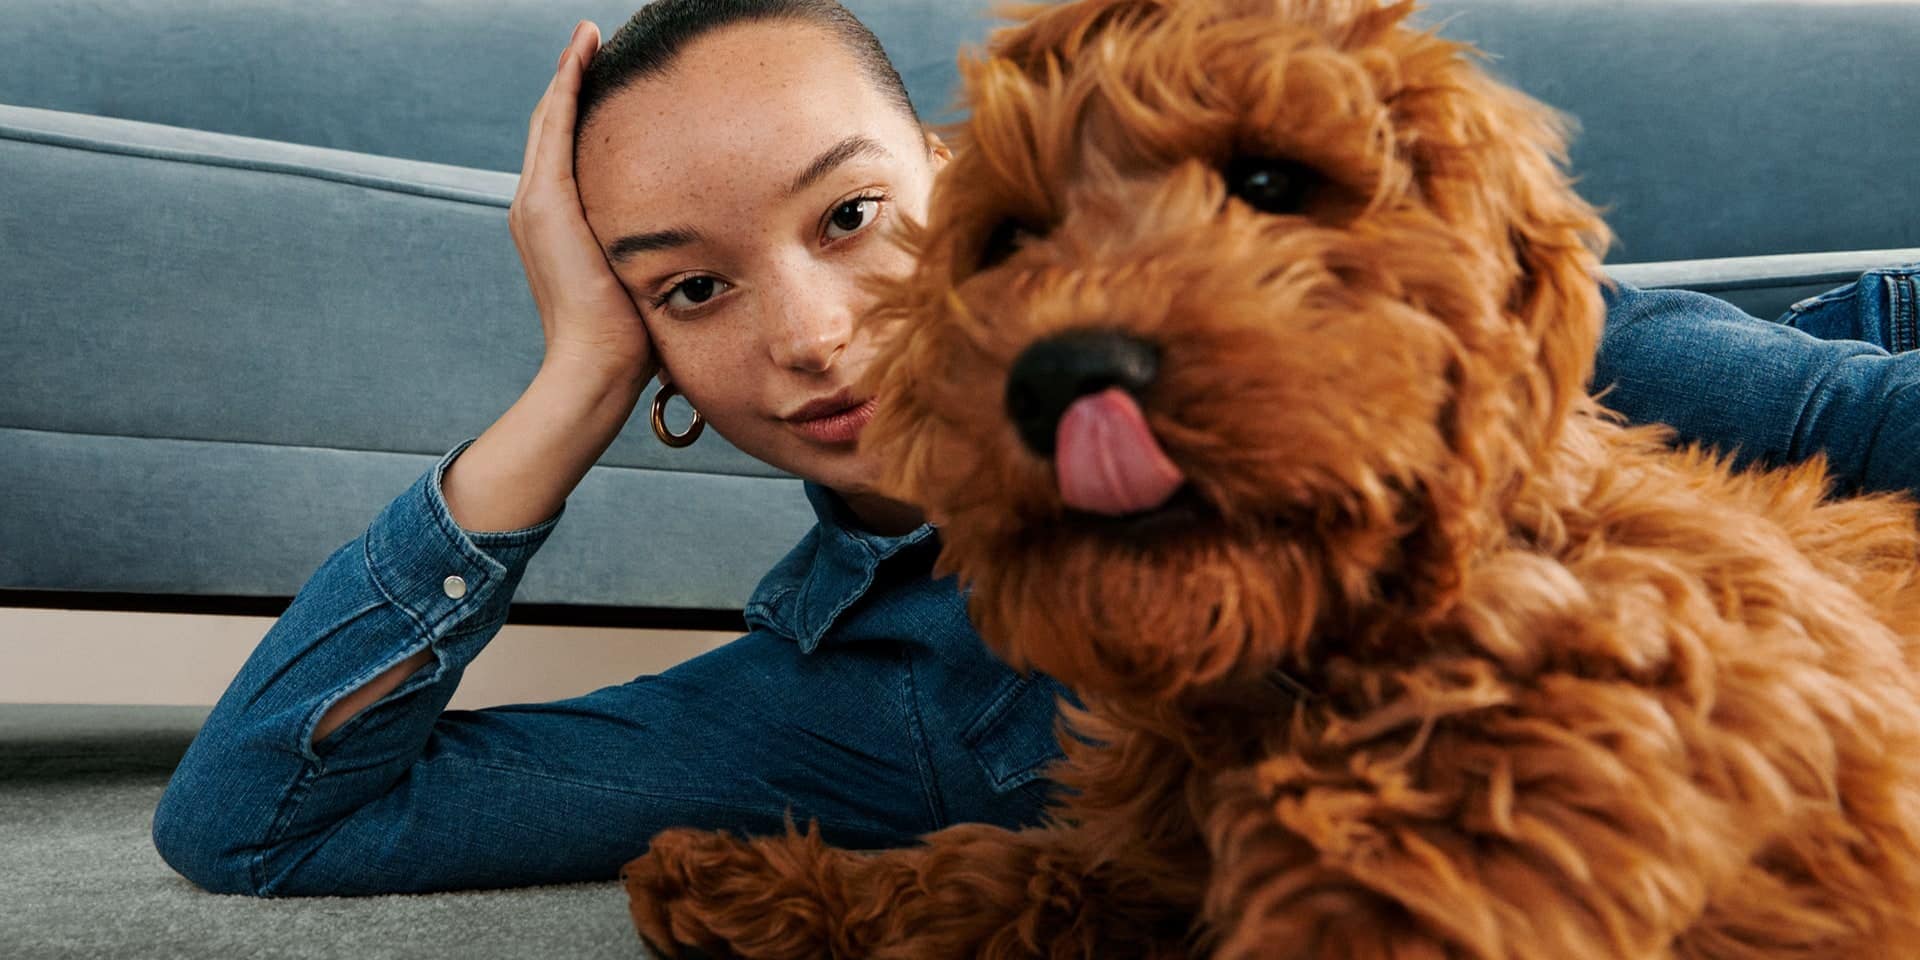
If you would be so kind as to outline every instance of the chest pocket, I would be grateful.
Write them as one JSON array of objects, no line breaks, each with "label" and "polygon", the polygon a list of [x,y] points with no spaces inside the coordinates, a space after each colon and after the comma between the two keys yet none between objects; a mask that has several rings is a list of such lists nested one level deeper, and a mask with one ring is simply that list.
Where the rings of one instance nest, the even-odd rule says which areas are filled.
[{"label": "chest pocket", "polygon": [[1053,736],[1057,712],[1055,697],[1067,692],[1064,686],[1040,673],[1027,676],[1012,674],[1002,683],[983,710],[962,735],[962,745],[973,755],[995,792],[1006,793],[1046,776],[1049,765],[1065,756]]}]

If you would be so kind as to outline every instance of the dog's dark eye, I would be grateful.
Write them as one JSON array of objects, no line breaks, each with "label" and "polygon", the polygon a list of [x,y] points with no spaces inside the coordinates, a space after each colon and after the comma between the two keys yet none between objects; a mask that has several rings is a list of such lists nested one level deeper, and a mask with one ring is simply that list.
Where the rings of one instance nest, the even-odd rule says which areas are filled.
[{"label": "dog's dark eye", "polygon": [[1226,166],[1224,174],[1228,191],[1259,211],[1275,214],[1300,213],[1312,189],[1318,181],[1318,176],[1311,168],[1293,161],[1280,158],[1256,156],[1235,156]]},{"label": "dog's dark eye", "polygon": [[1039,234],[1019,220],[1008,218],[998,222],[988,234],[983,243],[977,269],[984,270],[994,267],[1005,261],[1025,242]]}]

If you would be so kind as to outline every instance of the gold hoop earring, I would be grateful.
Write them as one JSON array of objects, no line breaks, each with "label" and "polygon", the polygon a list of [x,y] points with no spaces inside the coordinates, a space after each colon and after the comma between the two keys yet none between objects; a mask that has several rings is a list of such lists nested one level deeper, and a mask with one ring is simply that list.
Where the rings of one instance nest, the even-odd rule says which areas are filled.
[{"label": "gold hoop earring", "polygon": [[652,429],[661,442],[670,447],[679,448],[688,446],[695,442],[704,429],[704,420],[696,409],[691,424],[685,433],[675,434],[668,429],[664,416],[666,403],[678,390],[670,384],[663,384],[656,392],[651,405],[651,417]]}]

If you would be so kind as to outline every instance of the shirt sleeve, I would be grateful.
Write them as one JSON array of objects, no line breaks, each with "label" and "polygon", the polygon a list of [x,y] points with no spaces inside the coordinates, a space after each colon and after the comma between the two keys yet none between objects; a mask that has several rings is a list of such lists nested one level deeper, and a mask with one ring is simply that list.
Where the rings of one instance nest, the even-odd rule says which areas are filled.
[{"label": "shirt sleeve", "polygon": [[461,441],[378,516],[366,532],[366,557],[373,580],[391,602],[411,615],[424,635],[436,635],[476,621],[505,620],[512,595],[528,564],[567,510],[564,501],[557,513],[538,524],[512,531],[470,532],[456,524],[444,499],[442,483],[445,471],[477,437]]},{"label": "shirt sleeve", "polygon": [[[168,864],[210,889],[232,892],[262,889],[265,852],[279,843],[327,829],[393,787],[421,756],[466,667],[503,627],[515,589],[532,558],[565,512],[565,505],[545,522],[514,531],[470,532],[456,525],[439,487],[446,468],[474,439],[451,450],[378,513],[365,532],[331,552],[246,659],[176,767],[154,816],[153,839]],[[433,658],[316,745],[311,736],[332,704],[423,649],[433,651]]]},{"label": "shirt sleeve", "polygon": [[1862,340],[1823,340],[1795,328],[1757,318],[1714,296],[1685,290],[1645,290],[1621,281],[1615,291],[1602,286],[1608,309],[1591,386],[1603,404],[1637,423],[1661,422],[1676,428],[1680,442],[1696,441],[1732,455],[1736,466],[1779,466],[1800,462],[1818,452],[1826,454],[1837,493],[1920,489],[1920,351],[1894,354]]},{"label": "shirt sleeve", "polygon": [[[312,576],[262,640],[210,718],[291,746],[312,763],[339,751],[387,756],[405,753],[403,744],[420,737],[452,695],[465,668],[504,626],[515,591],[529,563],[565,513],[565,506],[541,523],[514,531],[472,532],[455,524],[440,489],[445,470],[476,438],[469,438],[452,448],[377,514],[363,534],[337,549]],[[366,710],[401,710],[406,722],[384,725],[380,734],[330,738],[317,747],[309,742],[324,709],[393,664],[429,648],[435,658]],[[259,708],[268,702],[288,711],[269,718]],[[417,728],[390,741],[404,726]]]}]

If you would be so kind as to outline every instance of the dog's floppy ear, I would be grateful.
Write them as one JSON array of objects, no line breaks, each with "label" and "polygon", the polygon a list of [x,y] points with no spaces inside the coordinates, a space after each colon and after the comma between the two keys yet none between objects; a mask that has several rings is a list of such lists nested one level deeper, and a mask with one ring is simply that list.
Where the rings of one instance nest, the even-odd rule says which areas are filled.
[{"label": "dog's floppy ear", "polygon": [[[1486,56],[1470,46],[1434,37],[1432,41],[1453,52],[1434,74],[1414,78],[1394,100],[1395,125],[1400,129],[1419,191],[1428,205],[1448,221],[1492,242],[1487,248],[1510,278],[1502,310],[1536,352],[1522,375],[1535,429],[1525,442],[1537,453],[1553,442],[1569,410],[1586,391],[1604,315],[1599,263],[1613,236],[1597,210],[1575,192],[1568,166],[1567,144],[1577,121],[1483,71],[1471,58]],[[1421,58],[1431,67],[1436,58]]]},{"label": "dog's floppy ear", "polygon": [[1573,118],[1474,71],[1487,90],[1486,105],[1496,119],[1496,136],[1512,137],[1516,147],[1506,152],[1506,165],[1494,169],[1508,178],[1507,234],[1519,272],[1504,308],[1537,345],[1531,401],[1542,430],[1537,442],[1551,446],[1575,401],[1585,394],[1604,319],[1604,304],[1599,292],[1600,262],[1613,237],[1598,211],[1576,192],[1568,167],[1567,143],[1576,124]]}]

